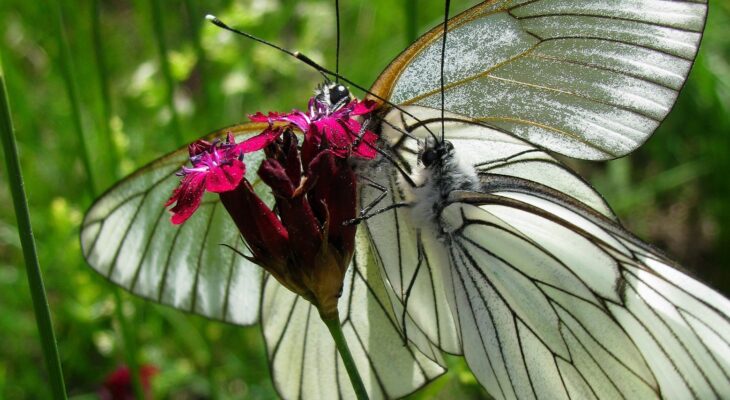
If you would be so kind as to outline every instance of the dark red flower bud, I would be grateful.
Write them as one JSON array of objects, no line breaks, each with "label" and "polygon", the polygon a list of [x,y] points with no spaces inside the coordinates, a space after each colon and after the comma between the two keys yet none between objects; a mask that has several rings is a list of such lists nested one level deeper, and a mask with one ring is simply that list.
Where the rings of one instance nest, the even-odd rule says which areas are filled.
[{"label": "dark red flower bud", "polygon": [[244,180],[235,190],[226,192],[220,194],[221,201],[237,226],[252,252],[254,260],[260,265],[266,265],[266,269],[276,277],[284,275],[287,263],[288,243],[288,233],[277,216],[256,194],[248,181]]},{"label": "dark red flower bud", "polygon": [[221,193],[221,200],[238,227],[253,253],[252,260],[267,270],[286,287],[305,298],[317,306],[322,314],[332,318],[337,314],[337,300],[341,291],[345,272],[353,253],[355,226],[344,226],[344,222],[356,217],[355,175],[345,159],[335,157],[331,151],[321,151],[306,168],[302,168],[296,137],[290,130],[265,149],[267,157],[261,164],[258,173],[264,183],[270,187],[276,202],[276,214],[259,199],[245,179],[234,191]]}]

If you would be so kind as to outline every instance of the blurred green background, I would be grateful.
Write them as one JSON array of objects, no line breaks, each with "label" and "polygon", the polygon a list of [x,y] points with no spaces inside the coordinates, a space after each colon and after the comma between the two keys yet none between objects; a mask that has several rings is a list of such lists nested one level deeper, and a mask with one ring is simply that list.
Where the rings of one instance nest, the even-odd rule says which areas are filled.
[{"label": "blurred green background", "polygon": [[[59,343],[68,391],[74,399],[93,398],[106,375],[124,362],[112,288],[87,267],[79,251],[78,226],[94,194],[110,186],[118,177],[211,130],[244,120],[250,112],[302,108],[321,77],[305,66],[277,52],[217,29],[203,20],[205,13],[214,13],[230,24],[303,53],[333,68],[335,36],[334,0],[40,0],[0,0],[0,45],[38,248]],[[711,4],[708,23],[698,60],[673,112],[649,142],[630,157],[606,163],[569,162],[592,181],[633,232],[668,252],[688,269],[727,295],[730,291],[730,178],[730,35],[730,2],[717,0]],[[274,398],[259,329],[232,327],[141,301],[125,294],[123,311],[131,321],[141,360],[158,368],[153,387],[158,398]],[[3,170],[0,180],[0,272],[0,399],[45,398],[49,396],[6,177]],[[385,66],[409,43],[409,38],[437,24],[443,7],[440,1],[420,2],[415,16],[408,0],[342,0],[342,35],[341,72],[367,87]],[[476,397],[482,393],[461,361],[454,359],[451,371],[418,397]],[[58,15],[60,10],[69,48],[70,69],[63,64]],[[78,125],[83,126],[93,177],[86,176]],[[68,90],[78,93],[81,119],[76,120]],[[473,5],[476,1],[454,3],[455,12]],[[169,74],[159,56],[163,47]]]}]

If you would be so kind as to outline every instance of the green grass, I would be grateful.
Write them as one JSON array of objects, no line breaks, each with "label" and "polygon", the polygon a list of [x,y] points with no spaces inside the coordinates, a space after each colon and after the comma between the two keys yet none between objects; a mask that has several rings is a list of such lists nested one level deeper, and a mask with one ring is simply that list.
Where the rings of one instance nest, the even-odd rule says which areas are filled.
[{"label": "green grass", "polygon": [[19,236],[23,252],[29,289],[32,297],[34,314],[38,331],[46,369],[49,376],[51,391],[54,399],[61,400],[67,399],[63,374],[48,301],[43,281],[41,268],[39,263],[29,210],[18,153],[11,113],[10,105],[5,85],[4,73],[0,59],[0,136],[5,157],[9,188],[12,195],[17,222]]},{"label": "green grass", "polygon": [[[334,0],[235,1],[158,0],[161,13],[153,15],[153,1],[61,1],[79,107],[76,113],[68,97],[58,38],[47,2],[4,0],[0,4],[0,42],[30,210],[69,395],[73,398],[94,395],[105,375],[122,363],[122,332],[115,317],[115,300],[111,288],[85,265],[78,245],[78,228],[82,215],[93,199],[84,165],[88,164],[98,191],[110,186],[117,178],[179,146],[178,135],[188,140],[244,119],[250,112],[302,108],[321,76],[290,58],[228,34],[202,21],[203,14],[214,13],[230,24],[303,53],[334,69]],[[606,197],[630,229],[660,247],[712,285],[730,294],[730,253],[724,250],[730,241],[730,153],[730,41],[725,32],[730,23],[730,4],[715,0],[698,61],[674,111],[651,140],[631,157],[608,163],[576,163]],[[123,295],[123,313],[132,324],[142,362],[156,365],[161,370],[154,383],[157,397],[274,398],[259,327],[240,329],[189,315]],[[46,373],[39,368],[42,358],[12,206],[0,207],[0,338],[0,399],[47,398],[50,392]],[[343,30],[340,72],[367,87],[392,58],[406,46],[411,30],[419,34],[439,22],[442,4],[418,2],[418,16],[413,20],[406,16],[407,3],[395,7],[391,0],[341,0]],[[451,372],[418,397],[478,396],[481,392],[460,360],[453,359]],[[5,171],[0,171],[0,202],[11,204]],[[169,74],[164,71],[158,39],[164,38]],[[84,161],[78,126],[82,126],[89,161]]]}]

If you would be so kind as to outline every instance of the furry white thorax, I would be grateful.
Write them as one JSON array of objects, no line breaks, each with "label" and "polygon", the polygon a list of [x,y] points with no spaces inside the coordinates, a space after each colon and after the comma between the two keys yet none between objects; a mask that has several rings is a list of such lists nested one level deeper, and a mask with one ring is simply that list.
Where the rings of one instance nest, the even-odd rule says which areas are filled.
[{"label": "furry white thorax", "polygon": [[[458,157],[457,152],[449,142],[438,143],[430,138],[422,142],[419,154],[419,160],[412,176],[416,186],[411,188],[401,177],[399,183],[404,192],[407,201],[411,203],[411,216],[414,224],[418,227],[425,229],[434,229],[441,237],[442,233],[451,231],[450,227],[444,226],[439,214],[447,204],[447,200],[450,193],[458,190],[477,191],[480,187],[479,179],[474,167],[470,164]],[[439,154],[436,160],[428,166],[424,165],[422,158],[425,152],[439,147],[443,149]]]}]

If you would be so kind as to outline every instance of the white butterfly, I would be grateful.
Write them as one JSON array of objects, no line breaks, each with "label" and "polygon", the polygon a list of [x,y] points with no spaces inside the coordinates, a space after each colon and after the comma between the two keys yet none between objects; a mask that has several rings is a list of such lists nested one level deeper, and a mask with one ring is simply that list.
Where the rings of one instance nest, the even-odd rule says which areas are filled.
[{"label": "white butterfly", "polygon": [[[344,329],[371,398],[392,398],[407,395],[443,372],[440,350],[464,355],[481,383],[496,397],[601,397],[668,396],[721,397],[729,392],[728,303],[722,296],[671,268],[665,258],[621,229],[606,203],[590,187],[547,154],[542,148],[579,158],[604,159],[626,154],[640,145],[668,113],[692,65],[704,23],[706,3],[668,1],[487,1],[450,20],[447,38],[445,108],[450,112],[444,135],[452,145],[422,141],[440,128],[440,26],[422,37],[392,63],[373,86],[372,92],[402,107],[382,115],[381,136],[421,188],[415,189],[386,161],[372,165],[367,179],[388,186],[385,206],[403,201],[414,204],[367,219],[370,247],[362,232],[339,307]],[[262,322],[276,388],[284,398],[353,398],[343,366],[323,325],[310,316],[317,311],[264,275],[258,267],[217,245],[224,242],[246,252],[216,196],[206,197],[197,213],[181,227],[170,226],[163,204],[178,181],[174,174],[188,159],[183,148],[147,166],[109,190],[92,206],[84,221],[81,238],[84,254],[93,268],[112,281],[140,296],[208,317],[243,325]],[[264,129],[255,123],[217,131],[217,138],[231,130],[240,140]],[[379,193],[363,184],[363,205]],[[248,157],[249,180],[255,185],[256,161]],[[429,165],[419,168],[416,160],[419,152]],[[422,139],[420,146],[401,131]],[[403,346],[403,332],[414,345]],[[260,197],[270,196],[261,186]]]},{"label": "white butterfly", "polygon": [[[383,161],[370,178],[384,183],[390,195],[382,206],[388,211],[365,220],[374,249],[399,312],[409,317],[403,324],[406,332],[422,332],[442,350],[463,355],[480,382],[497,398],[722,398],[730,396],[730,301],[677,269],[670,260],[623,229],[605,202],[590,186],[548,154],[546,149],[582,159],[607,159],[626,154],[644,142],[670,110],[691,66],[702,33],[706,4],[683,2],[614,1],[486,2],[452,19],[446,40],[444,104],[448,112],[441,142],[440,83],[438,79],[442,31],[437,27],[391,64],[375,85],[376,93],[410,106],[385,115],[381,135],[402,164],[399,171]],[[364,185],[363,204],[370,204],[380,191]]]},{"label": "white butterfly", "polygon": [[[723,397],[730,392],[729,323],[730,301],[676,269],[670,260],[623,229],[598,194],[544,151],[505,132],[461,120],[446,123],[447,142],[434,142],[421,124],[407,119],[402,129],[426,140],[419,153],[420,164],[412,175],[418,186],[412,187],[385,163],[375,178],[388,182],[393,194],[383,206],[404,202],[410,205],[367,219],[371,240],[399,313],[406,307],[406,333],[421,332],[444,351],[463,355],[478,379],[495,398],[567,397],[572,398],[696,398]],[[431,123],[430,129],[438,134],[440,127],[439,110],[407,109]],[[413,160],[414,139],[404,139],[394,148]],[[365,188],[365,203],[379,192]]]}]

